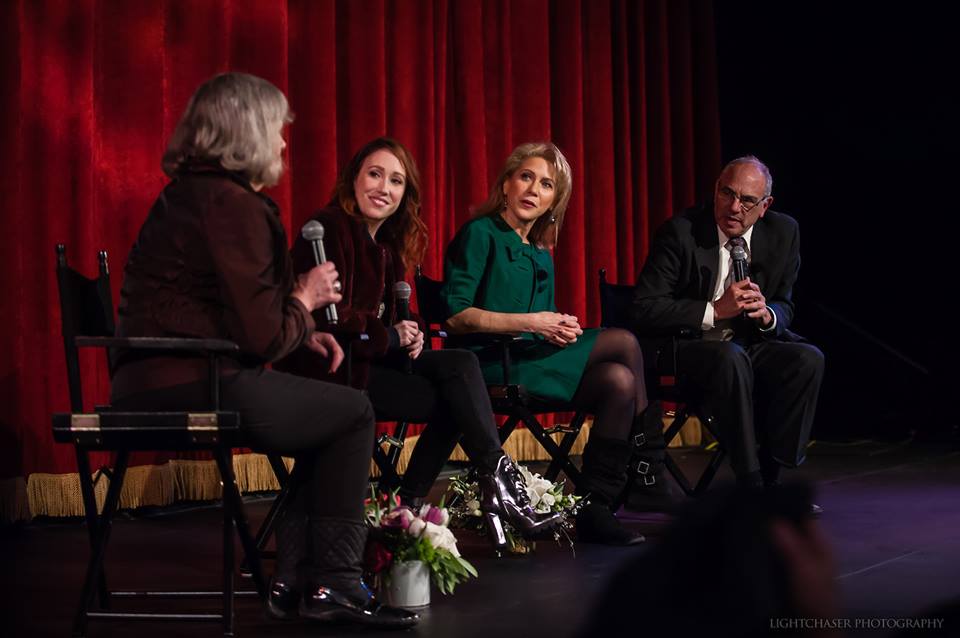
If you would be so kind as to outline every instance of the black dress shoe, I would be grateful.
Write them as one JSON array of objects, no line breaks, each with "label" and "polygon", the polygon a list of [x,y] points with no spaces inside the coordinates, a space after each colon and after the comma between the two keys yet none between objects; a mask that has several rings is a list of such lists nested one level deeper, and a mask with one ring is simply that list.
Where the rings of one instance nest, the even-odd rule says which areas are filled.
[{"label": "black dress shoe", "polygon": [[814,518],[819,518],[823,513],[823,508],[816,504],[812,503],[811,502],[809,511],[809,515]]},{"label": "black dress shoe", "polygon": [[300,601],[299,612],[301,617],[324,622],[350,622],[387,629],[400,629],[412,627],[420,621],[419,615],[405,609],[382,604],[365,588],[355,593],[342,590],[338,591],[322,586],[316,586],[308,590]]},{"label": "black dress shoe", "polygon": [[645,541],[644,536],[636,533],[622,526],[608,506],[600,503],[589,503],[578,512],[576,520],[577,540],[583,542],[620,546],[635,545]]},{"label": "black dress shoe", "polygon": [[292,620],[298,618],[298,608],[301,596],[299,591],[293,586],[276,578],[271,579],[267,603],[267,613],[271,618],[279,620]]}]

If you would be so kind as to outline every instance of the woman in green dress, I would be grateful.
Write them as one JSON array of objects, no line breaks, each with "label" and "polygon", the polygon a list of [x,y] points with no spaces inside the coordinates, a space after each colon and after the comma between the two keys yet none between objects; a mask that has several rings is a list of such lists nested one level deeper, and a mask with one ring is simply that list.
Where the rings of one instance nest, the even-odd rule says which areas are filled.
[{"label": "woman in green dress", "polygon": [[[509,157],[486,202],[474,209],[475,218],[461,228],[446,251],[444,297],[448,307],[447,329],[453,336],[477,332],[518,334],[523,341],[512,350],[511,382],[523,384],[530,394],[543,399],[564,401],[595,415],[589,441],[583,455],[583,474],[577,492],[589,496],[589,503],[576,518],[579,540],[617,545],[635,544],[644,538],[619,525],[611,507],[626,485],[632,435],[644,430],[643,415],[648,403],[644,385],[642,353],[633,333],[619,329],[582,329],[577,317],[557,311],[554,296],[554,268],[549,250],[555,246],[571,192],[570,166],[558,148],[551,143],[528,143],[517,147]],[[485,379],[490,384],[503,383],[500,359],[496,347],[475,347]]]}]

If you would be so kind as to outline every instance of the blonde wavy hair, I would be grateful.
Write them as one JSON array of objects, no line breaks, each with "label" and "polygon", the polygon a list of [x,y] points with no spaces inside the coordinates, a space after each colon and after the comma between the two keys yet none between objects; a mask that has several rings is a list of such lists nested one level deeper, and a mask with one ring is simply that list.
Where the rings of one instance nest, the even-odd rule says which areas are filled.
[{"label": "blonde wavy hair", "polygon": [[553,206],[536,221],[527,236],[531,243],[540,248],[552,249],[556,246],[559,234],[572,191],[572,173],[568,162],[558,147],[549,142],[534,142],[518,145],[508,157],[499,176],[492,186],[487,200],[475,207],[472,212],[475,217],[498,215],[504,210],[506,202],[502,186],[526,160],[535,157],[543,158],[552,168],[554,174],[555,192]]}]

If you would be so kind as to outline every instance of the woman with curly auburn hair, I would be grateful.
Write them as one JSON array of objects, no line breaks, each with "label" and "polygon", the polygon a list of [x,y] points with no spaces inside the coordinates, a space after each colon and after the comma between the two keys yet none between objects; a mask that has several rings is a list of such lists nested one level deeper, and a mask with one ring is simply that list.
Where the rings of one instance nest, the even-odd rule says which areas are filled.
[{"label": "woman with curly auburn hair", "polygon": [[[522,384],[530,394],[546,400],[559,401],[590,412],[595,416],[583,457],[583,476],[576,490],[590,500],[577,516],[578,539],[614,545],[634,544],[644,539],[621,526],[611,510],[626,486],[628,461],[634,451],[630,445],[641,431],[652,439],[662,426],[658,415],[647,409],[641,350],[633,334],[621,329],[582,329],[577,317],[557,311],[554,296],[554,266],[549,250],[555,246],[570,197],[572,181],[570,167],[560,150],[552,143],[529,143],[518,146],[509,156],[486,201],[474,210],[474,218],[460,229],[446,251],[444,295],[449,314],[447,328],[452,336],[473,333],[500,333],[520,335],[520,342],[511,348],[511,382]],[[487,384],[504,383],[499,346],[474,346]]]},{"label": "woman with curly auburn hair", "polygon": [[[333,327],[322,321],[322,310],[314,318],[343,341],[365,332],[369,340],[354,344],[353,379],[334,375],[336,360],[302,347],[280,364],[286,370],[317,378],[332,378],[366,390],[379,419],[428,423],[412,454],[400,486],[381,485],[381,489],[399,488],[400,497],[409,504],[425,497],[458,441],[478,472],[484,516],[492,542],[499,548],[507,545],[500,518],[504,518],[528,537],[549,530],[559,522],[559,515],[534,513],[518,469],[501,447],[489,397],[474,353],[462,349],[424,350],[424,335],[417,320],[399,318],[394,297],[394,285],[403,281],[407,270],[421,259],[427,240],[426,228],[420,217],[420,175],[410,153],[397,141],[384,137],[369,142],[350,159],[337,183],[331,202],[312,217],[324,226],[324,242],[327,256],[343,275],[343,299],[338,305],[339,322]],[[311,246],[301,237],[293,244],[294,269],[303,273],[315,264]]]}]

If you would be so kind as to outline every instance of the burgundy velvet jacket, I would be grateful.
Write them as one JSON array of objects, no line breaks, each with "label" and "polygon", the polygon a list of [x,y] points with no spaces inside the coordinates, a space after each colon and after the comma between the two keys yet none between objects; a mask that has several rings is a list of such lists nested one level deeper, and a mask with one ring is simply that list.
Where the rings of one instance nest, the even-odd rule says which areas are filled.
[{"label": "burgundy velvet jacket", "polygon": [[[184,168],[161,193],[140,230],[125,267],[118,311],[117,336],[222,338],[237,342],[242,352],[237,360],[223,359],[224,372],[246,367],[256,367],[282,357],[297,348],[314,329],[314,322],[306,308],[291,296],[294,278],[285,233],[273,200],[253,190],[245,178],[216,166],[200,165]],[[132,357],[130,352],[119,354],[111,385],[114,399],[138,392],[207,379],[206,357],[171,356]]]},{"label": "burgundy velvet jacket", "polygon": [[[370,363],[387,355],[391,345],[390,329],[397,321],[393,298],[393,287],[396,282],[404,280],[404,266],[399,254],[386,243],[374,241],[362,219],[350,215],[337,205],[331,205],[318,211],[312,218],[324,226],[323,242],[327,259],[335,263],[341,283],[343,299],[337,306],[339,321],[335,326],[328,325],[324,309],[316,310],[313,315],[318,330],[332,332],[342,344],[352,341],[353,354],[351,387],[364,388],[367,382]],[[276,369],[314,378],[347,384],[345,362],[333,376],[328,373],[329,360],[303,346],[275,365]],[[294,268],[298,275],[316,266],[311,245],[298,235],[292,249]],[[363,332],[369,336],[369,341],[360,342],[355,339]]]}]

